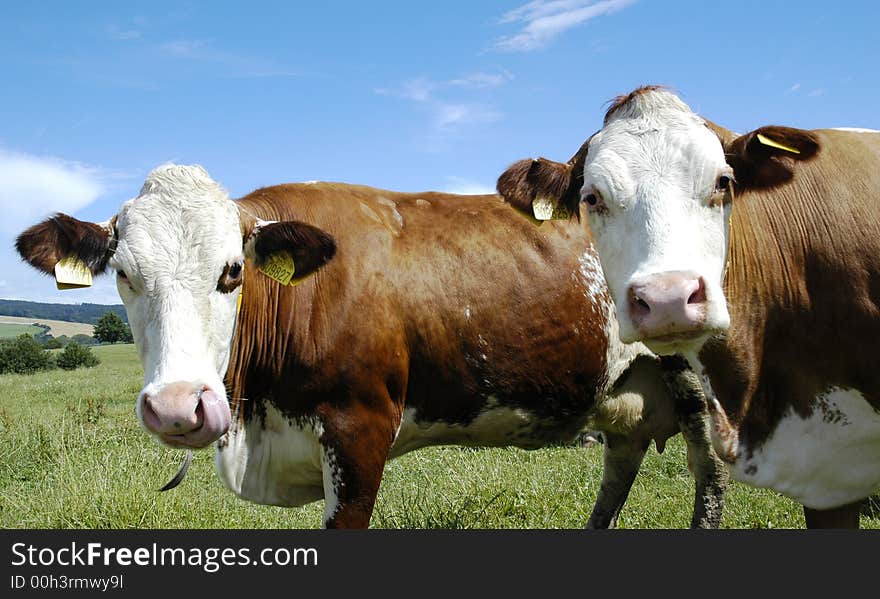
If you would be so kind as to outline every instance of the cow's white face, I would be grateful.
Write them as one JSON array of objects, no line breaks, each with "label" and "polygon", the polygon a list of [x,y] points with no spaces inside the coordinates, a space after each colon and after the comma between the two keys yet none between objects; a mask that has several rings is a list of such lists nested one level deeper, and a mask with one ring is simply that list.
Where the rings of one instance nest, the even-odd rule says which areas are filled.
[{"label": "cow's white face", "polygon": [[[202,447],[216,439],[229,426],[229,409],[223,379],[229,358],[244,258],[239,212],[222,188],[199,167],[165,166],[150,173],[138,197],[124,204],[116,220],[117,249],[107,264],[117,279],[117,285],[145,371],[145,385],[138,398],[137,413],[142,424],[170,445]],[[185,405],[199,400],[195,413]]]},{"label": "cow's white face", "polygon": [[655,352],[664,354],[697,350],[712,333],[729,327],[729,316],[721,285],[726,261],[729,208],[728,186],[733,177],[718,137],[674,95],[663,91],[651,91],[611,114],[604,128],[590,140],[584,166],[581,196],[587,206],[589,223],[619,318],[621,339],[626,342],[642,341]]},{"label": "cow's white face", "polygon": [[336,249],[334,240],[322,230],[298,221],[267,222],[249,214],[242,215],[223,189],[199,166],[165,165],[150,173],[138,197],[124,204],[118,215],[106,223],[88,223],[60,213],[30,228],[17,237],[16,246],[23,259],[44,273],[52,273],[59,260],[74,257],[96,274],[109,271],[115,275],[145,373],[145,384],[137,400],[137,414],[142,425],[166,444],[181,447],[206,447],[225,433],[230,424],[230,410],[224,380],[234,333],[238,300],[243,280],[245,253],[258,267],[274,257],[286,258],[300,279],[313,273],[333,257]]}]

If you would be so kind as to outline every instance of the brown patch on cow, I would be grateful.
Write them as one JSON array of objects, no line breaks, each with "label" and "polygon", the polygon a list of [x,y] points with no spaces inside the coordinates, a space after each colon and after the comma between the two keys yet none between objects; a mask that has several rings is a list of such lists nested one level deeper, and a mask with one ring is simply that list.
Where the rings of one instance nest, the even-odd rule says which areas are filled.
[{"label": "brown patch on cow", "polygon": [[296,271],[295,277],[300,278],[311,274],[332,259],[336,252],[336,243],[330,235],[320,229],[304,223],[293,221],[271,223],[261,227],[254,243],[255,258],[258,266],[262,265],[264,261],[274,254],[284,251],[288,252],[293,259]]},{"label": "brown patch on cow", "polygon": [[532,202],[538,198],[550,198],[565,207],[571,213],[579,216],[580,190],[583,183],[583,169],[590,142],[589,138],[565,164],[552,161],[542,157],[537,159],[524,159],[513,164],[499,177],[496,187],[499,194],[517,210],[531,217],[533,213]]},{"label": "brown patch on cow", "polygon": [[16,248],[23,260],[47,274],[53,274],[55,265],[63,258],[74,256],[87,265],[94,275],[103,272],[111,255],[110,249],[111,233],[95,223],[81,221],[67,215],[59,213],[29,228],[17,237]]},{"label": "brown patch on cow", "polygon": [[618,96],[611,101],[604,118],[604,124],[607,125],[610,120],[617,111],[633,102],[637,97],[657,91],[668,91],[668,88],[658,85],[646,85],[638,88],[628,94]]},{"label": "brown patch on cow", "polygon": [[[796,163],[812,160],[819,154],[820,144],[815,134],[809,131],[779,126],[765,126],[730,141],[725,147],[726,160],[734,170],[737,188],[741,190],[750,189],[768,189],[788,183],[794,178]],[[796,153],[763,144],[758,138],[760,134],[777,143],[796,149]]]}]

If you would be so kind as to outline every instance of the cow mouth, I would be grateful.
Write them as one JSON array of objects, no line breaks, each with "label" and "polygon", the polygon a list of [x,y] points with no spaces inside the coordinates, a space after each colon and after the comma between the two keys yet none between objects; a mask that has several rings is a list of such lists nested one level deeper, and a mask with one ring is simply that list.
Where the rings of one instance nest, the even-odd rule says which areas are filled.
[{"label": "cow mouth", "polygon": [[698,351],[708,340],[713,335],[713,331],[708,329],[703,328],[689,330],[665,333],[660,335],[653,335],[649,337],[644,337],[639,340],[651,350],[655,353],[662,355],[668,355],[691,351]]}]

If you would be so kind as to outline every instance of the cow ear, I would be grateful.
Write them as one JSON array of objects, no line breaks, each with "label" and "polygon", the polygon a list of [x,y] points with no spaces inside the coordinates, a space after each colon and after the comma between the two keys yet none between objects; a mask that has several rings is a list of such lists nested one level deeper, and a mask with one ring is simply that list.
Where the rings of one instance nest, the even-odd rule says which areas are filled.
[{"label": "cow ear", "polygon": [[332,259],[336,252],[336,241],[326,232],[316,227],[297,221],[282,221],[269,223],[257,222],[245,245],[245,253],[247,258],[253,261],[258,268],[262,267],[275,257],[286,254],[293,260],[294,276],[297,280],[312,274]]},{"label": "cow ear", "polygon": [[111,245],[113,238],[113,221],[100,224],[81,221],[67,215],[59,213],[44,221],[31,227],[19,235],[16,241],[16,249],[24,260],[34,267],[48,274],[53,274],[56,264],[61,260],[72,256],[84,263],[93,274],[101,274],[106,268],[107,262],[112,254]]},{"label": "cow ear", "polygon": [[521,160],[513,164],[499,177],[496,187],[497,191],[513,208],[530,217],[534,217],[533,204],[535,200],[549,200],[553,205],[566,207],[577,206],[577,201],[568,194],[572,179],[572,170],[570,165],[551,161],[544,158]]},{"label": "cow ear", "polygon": [[499,194],[518,211],[530,217],[534,217],[534,201],[539,200],[548,201],[565,213],[579,215],[580,191],[583,181],[583,170],[589,144],[589,138],[567,163],[561,163],[542,158],[521,160],[513,164],[499,177],[496,187]]},{"label": "cow ear", "polygon": [[820,147],[817,137],[811,132],[803,130],[779,126],[767,126],[735,138],[726,144],[725,150],[727,161],[733,169],[737,187],[741,189],[767,189],[786,183],[794,177],[794,170],[797,162],[810,160],[818,154]]}]

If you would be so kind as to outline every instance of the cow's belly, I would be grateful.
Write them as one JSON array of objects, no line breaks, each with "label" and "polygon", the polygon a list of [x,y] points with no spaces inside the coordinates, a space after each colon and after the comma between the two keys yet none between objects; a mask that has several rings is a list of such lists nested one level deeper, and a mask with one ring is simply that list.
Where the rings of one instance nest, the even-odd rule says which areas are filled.
[{"label": "cow's belly", "polygon": [[833,388],[817,399],[816,407],[810,417],[805,419],[790,411],[779,423],[772,435],[750,455],[748,447],[740,445],[736,453],[736,461],[731,467],[731,475],[734,479],[753,486],[772,488],[814,509],[828,509],[848,504],[865,498],[880,488],[880,416],[857,390]]},{"label": "cow's belly", "polygon": [[398,434],[390,451],[390,457],[394,458],[419,448],[434,445],[499,446],[516,446],[526,448],[537,448],[553,443],[572,442],[585,423],[586,413],[579,418],[574,415],[564,419],[541,419],[524,409],[497,405],[491,397],[488,406],[468,423],[429,422],[420,420],[415,409],[409,407],[405,410]]},{"label": "cow's belly", "polygon": [[317,421],[292,420],[284,416],[267,402],[265,419],[253,418],[242,426],[229,432],[217,445],[216,466],[220,477],[228,488],[243,498],[256,503],[281,506],[299,506],[324,498],[321,457],[321,447],[318,441],[320,430]]}]

